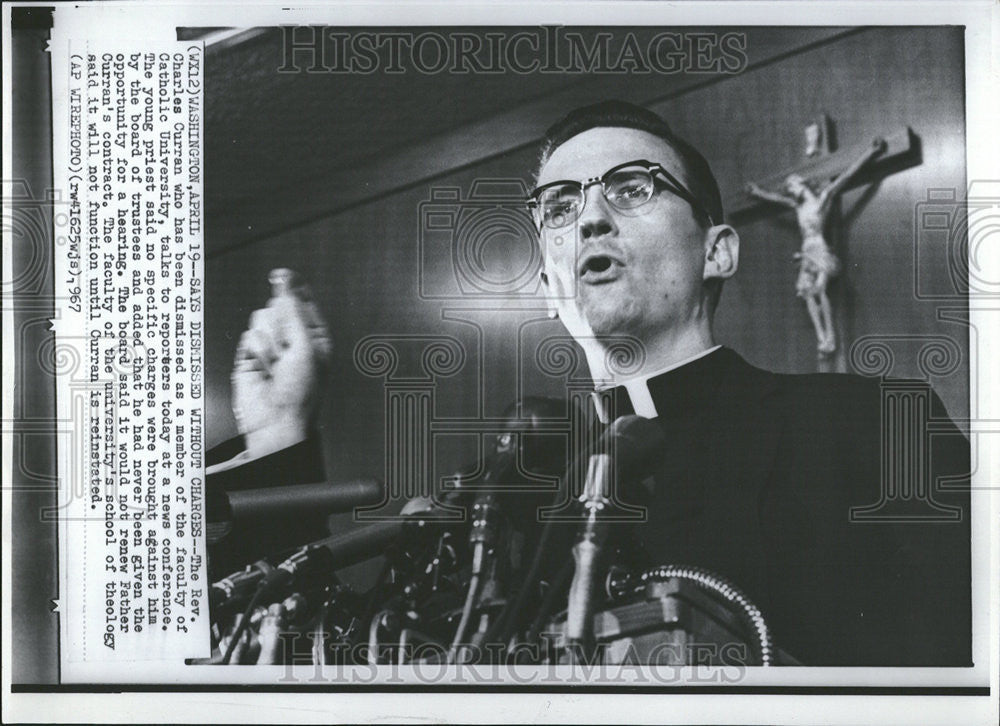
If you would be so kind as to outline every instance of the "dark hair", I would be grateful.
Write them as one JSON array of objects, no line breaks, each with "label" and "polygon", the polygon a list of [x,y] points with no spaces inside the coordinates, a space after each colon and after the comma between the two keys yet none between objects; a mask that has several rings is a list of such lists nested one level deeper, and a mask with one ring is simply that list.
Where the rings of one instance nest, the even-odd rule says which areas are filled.
[{"label": "dark hair", "polygon": [[716,224],[722,223],[724,215],[719,187],[707,161],[695,148],[674,133],[663,119],[651,110],[621,100],[609,100],[573,110],[548,129],[543,140],[538,167],[539,172],[556,148],[575,136],[592,128],[605,127],[631,128],[647,132],[665,141],[680,157],[690,190],[702,203]]}]

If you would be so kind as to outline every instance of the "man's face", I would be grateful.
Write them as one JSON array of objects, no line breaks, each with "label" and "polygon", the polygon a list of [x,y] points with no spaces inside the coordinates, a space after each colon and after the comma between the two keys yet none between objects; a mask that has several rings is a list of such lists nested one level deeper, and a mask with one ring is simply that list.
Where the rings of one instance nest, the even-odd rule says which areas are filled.
[{"label": "man's face", "polygon": [[[636,209],[620,211],[607,204],[598,183],[586,189],[586,204],[577,221],[559,229],[543,228],[541,235],[546,286],[564,324],[574,337],[623,335],[649,341],[652,336],[679,329],[696,317],[704,303],[703,287],[705,230],[700,226],[689,203],[666,190],[657,192],[647,204]],[[620,163],[641,159],[660,164],[689,188],[690,184],[678,154],[665,142],[652,134],[636,129],[603,127],[586,131],[558,146],[539,173],[538,185],[560,180],[584,180],[599,176]]]}]

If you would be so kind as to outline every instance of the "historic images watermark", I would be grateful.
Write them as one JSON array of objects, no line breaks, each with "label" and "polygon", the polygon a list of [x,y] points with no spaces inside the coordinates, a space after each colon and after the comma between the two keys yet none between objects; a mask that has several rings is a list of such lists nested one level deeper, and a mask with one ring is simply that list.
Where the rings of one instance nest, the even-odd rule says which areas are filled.
[{"label": "historic images watermark", "polygon": [[287,25],[283,26],[283,54],[278,73],[376,73],[399,74],[408,72],[470,74],[534,73],[567,74],[675,74],[679,73],[738,74],[748,65],[746,33],[664,31],[651,34],[598,32],[586,33],[551,24],[528,30],[482,32],[429,30],[422,32],[371,31],[349,32],[342,27]]},{"label": "historic images watermark", "polygon": [[624,685],[735,684],[744,680],[753,660],[746,643],[662,642],[655,647],[642,659],[630,641],[610,661],[602,655],[610,647],[604,643],[596,650],[603,656],[576,662],[571,666],[554,659],[546,660],[554,645],[554,633],[541,633],[539,642],[519,643],[512,650],[500,642],[469,646],[462,661],[448,663],[446,650],[438,643],[429,642],[382,646],[372,650],[366,642],[330,650],[333,662],[319,663],[313,656],[316,646],[325,634],[284,632],[277,635],[282,653],[283,674],[278,683],[293,683],[355,686],[368,684],[471,685],[583,685],[597,681]]},{"label": "historic images watermark", "polygon": [[[879,501],[851,508],[851,522],[959,522],[963,517],[960,508],[939,501],[945,494],[972,490],[972,474],[977,471],[981,435],[995,435],[995,422],[979,419],[974,412],[965,422],[932,413],[937,409],[930,381],[979,369],[963,356],[961,344],[950,335],[878,334],[859,337],[848,352],[852,370],[863,375],[881,378],[882,415],[881,488]],[[912,290],[915,300],[938,303],[937,319],[962,325],[973,335],[978,334],[969,313],[982,301],[995,301],[1000,285],[989,273],[991,255],[995,255],[1000,216],[1000,180],[971,180],[967,194],[956,188],[932,188],[914,205]],[[932,481],[936,447],[965,434],[971,441],[969,468]],[[916,360],[917,379],[899,378],[900,362]],[[947,277],[932,284],[934,270],[947,269]],[[974,346],[968,356],[976,355]]]},{"label": "historic images watermark", "polygon": [[542,294],[539,275],[541,259],[536,230],[528,213],[526,201],[529,190],[521,179],[476,179],[466,190],[456,186],[436,185],[431,188],[427,198],[418,205],[418,241],[420,258],[418,295],[423,299],[453,300],[534,298]]},{"label": "historic images watermark", "polygon": [[[913,289],[916,300],[957,301],[995,299],[1000,296],[1000,283],[990,270],[994,269],[993,258],[1000,246],[1000,179],[971,180],[967,193],[953,187],[927,189],[926,199],[915,204],[913,227]],[[949,272],[948,278],[935,286],[930,283],[932,270],[944,268]]]}]

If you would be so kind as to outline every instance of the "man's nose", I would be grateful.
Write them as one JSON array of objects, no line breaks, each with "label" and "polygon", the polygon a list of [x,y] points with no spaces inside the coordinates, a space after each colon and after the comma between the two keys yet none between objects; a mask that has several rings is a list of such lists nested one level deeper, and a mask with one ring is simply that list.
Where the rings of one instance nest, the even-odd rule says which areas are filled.
[{"label": "man's nose", "polygon": [[603,237],[617,232],[613,211],[605,198],[600,184],[595,184],[585,190],[585,204],[578,220],[579,234],[583,240]]}]

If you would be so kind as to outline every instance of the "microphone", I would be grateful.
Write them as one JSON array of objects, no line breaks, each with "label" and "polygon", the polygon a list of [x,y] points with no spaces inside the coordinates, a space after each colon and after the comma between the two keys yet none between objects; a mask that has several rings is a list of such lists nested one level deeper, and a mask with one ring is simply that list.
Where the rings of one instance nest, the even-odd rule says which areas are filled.
[{"label": "microphone", "polygon": [[497,436],[493,454],[489,460],[484,481],[488,488],[476,495],[471,510],[471,524],[468,540],[472,553],[470,576],[460,618],[445,662],[452,664],[458,658],[477,600],[482,594],[482,577],[485,570],[490,572],[488,591],[493,595],[498,589],[495,568],[497,547],[500,536],[500,511],[495,484],[509,478],[516,470],[518,448],[515,444],[515,434],[509,430]]},{"label": "microphone", "polygon": [[516,439],[514,434],[508,432],[498,436],[495,450],[483,482],[491,489],[477,493],[471,509],[471,527],[469,535],[469,544],[473,549],[472,575],[479,575],[485,563],[497,544],[500,512],[495,484],[509,479],[516,470],[518,448],[515,443]]},{"label": "microphone", "polygon": [[574,576],[570,586],[567,605],[566,635],[570,659],[592,652],[593,640],[594,592],[597,568],[610,525],[606,511],[612,506],[613,485],[616,480],[620,486],[630,485],[646,473],[666,440],[657,421],[633,416],[618,418],[602,436],[596,453],[590,455],[583,493],[580,498],[586,518],[579,528],[576,542],[572,550],[575,566]]},{"label": "microphone", "polygon": [[[566,470],[565,480],[570,480],[586,462],[588,475],[585,482],[585,491],[607,495],[611,493],[611,481],[632,484],[648,470],[665,441],[661,428],[655,421],[634,416],[626,416],[618,419],[605,430],[593,449],[577,456]],[[487,636],[490,641],[506,642],[516,629],[518,620],[541,573],[545,553],[552,548],[564,546],[562,536],[556,537],[556,523],[564,519],[550,518],[543,529],[532,562],[523,579],[516,600],[507,607]],[[592,591],[593,573],[583,572],[576,586],[576,595],[571,605],[575,610],[573,617],[581,624],[586,617],[580,611],[590,607],[591,597],[583,595]],[[598,550],[588,554],[581,564],[586,571],[597,558]],[[595,516],[593,526],[595,535],[604,532],[608,524],[607,519],[600,523]],[[577,630],[578,635],[586,635],[582,624]],[[610,473],[615,472],[618,476],[612,480]]]},{"label": "microphone", "polygon": [[332,569],[339,569],[356,564],[377,556],[382,553],[399,539],[407,526],[420,521],[418,517],[407,517],[394,520],[373,523],[346,533],[322,539],[306,547],[324,551],[329,557],[329,562]]},{"label": "microphone", "polygon": [[304,572],[332,572],[378,556],[399,540],[409,528],[420,527],[438,520],[446,524],[451,522],[439,510],[428,510],[402,516],[397,519],[378,522],[341,534],[328,537],[300,547],[277,566],[261,560],[214,583],[210,591],[210,602],[215,607],[228,607],[253,595],[257,588],[263,586],[268,588],[291,585],[300,580]]},{"label": "microphone", "polygon": [[275,567],[263,559],[212,584],[209,595],[211,607],[217,612],[230,609],[251,597],[261,588],[269,589],[289,586],[301,580],[304,573],[328,573],[363,561],[379,555],[399,538],[409,520],[400,520],[375,523],[341,535],[333,536],[300,547]]},{"label": "microphone", "polygon": [[214,544],[229,534],[235,523],[246,521],[251,522],[300,516],[319,512],[328,514],[348,512],[357,507],[378,504],[384,498],[384,484],[373,480],[357,480],[343,483],[325,482],[228,491],[210,486],[206,494],[206,528],[209,544]]},{"label": "microphone", "polygon": [[260,560],[217,581],[211,585],[209,592],[210,611],[214,614],[228,609],[253,595],[261,581],[274,569],[272,565],[264,560]]},{"label": "microphone", "polygon": [[634,415],[617,418],[601,436],[595,451],[590,452],[588,459],[588,470],[595,456],[607,455],[609,467],[606,473],[614,472],[616,481],[621,485],[631,485],[636,478],[647,475],[652,465],[656,460],[656,454],[661,451],[666,442],[661,426],[656,419],[649,419]]},{"label": "microphone", "polygon": [[[548,491],[540,486],[537,493],[532,492],[531,476],[550,477],[561,474],[566,464],[562,447],[553,445],[551,434],[546,435],[546,423],[566,420],[567,413],[565,401],[553,398],[529,396],[508,405],[501,414],[505,422],[504,430],[496,436],[494,448],[488,459],[487,469],[481,485],[470,486],[471,492],[483,485],[474,500],[471,520],[470,545],[474,547],[480,542],[491,548],[496,543],[498,522],[501,506],[508,520],[522,522],[532,515],[539,495]],[[503,496],[516,491],[505,492],[504,484],[515,484],[518,496]],[[522,465],[527,477],[519,471],[518,464]]]},{"label": "microphone", "polygon": [[350,482],[333,484],[327,482],[231,491],[226,492],[232,519],[236,521],[264,518],[283,517],[318,511],[333,513],[349,512],[356,507],[378,504],[383,498],[384,485],[374,480],[358,480]]}]

